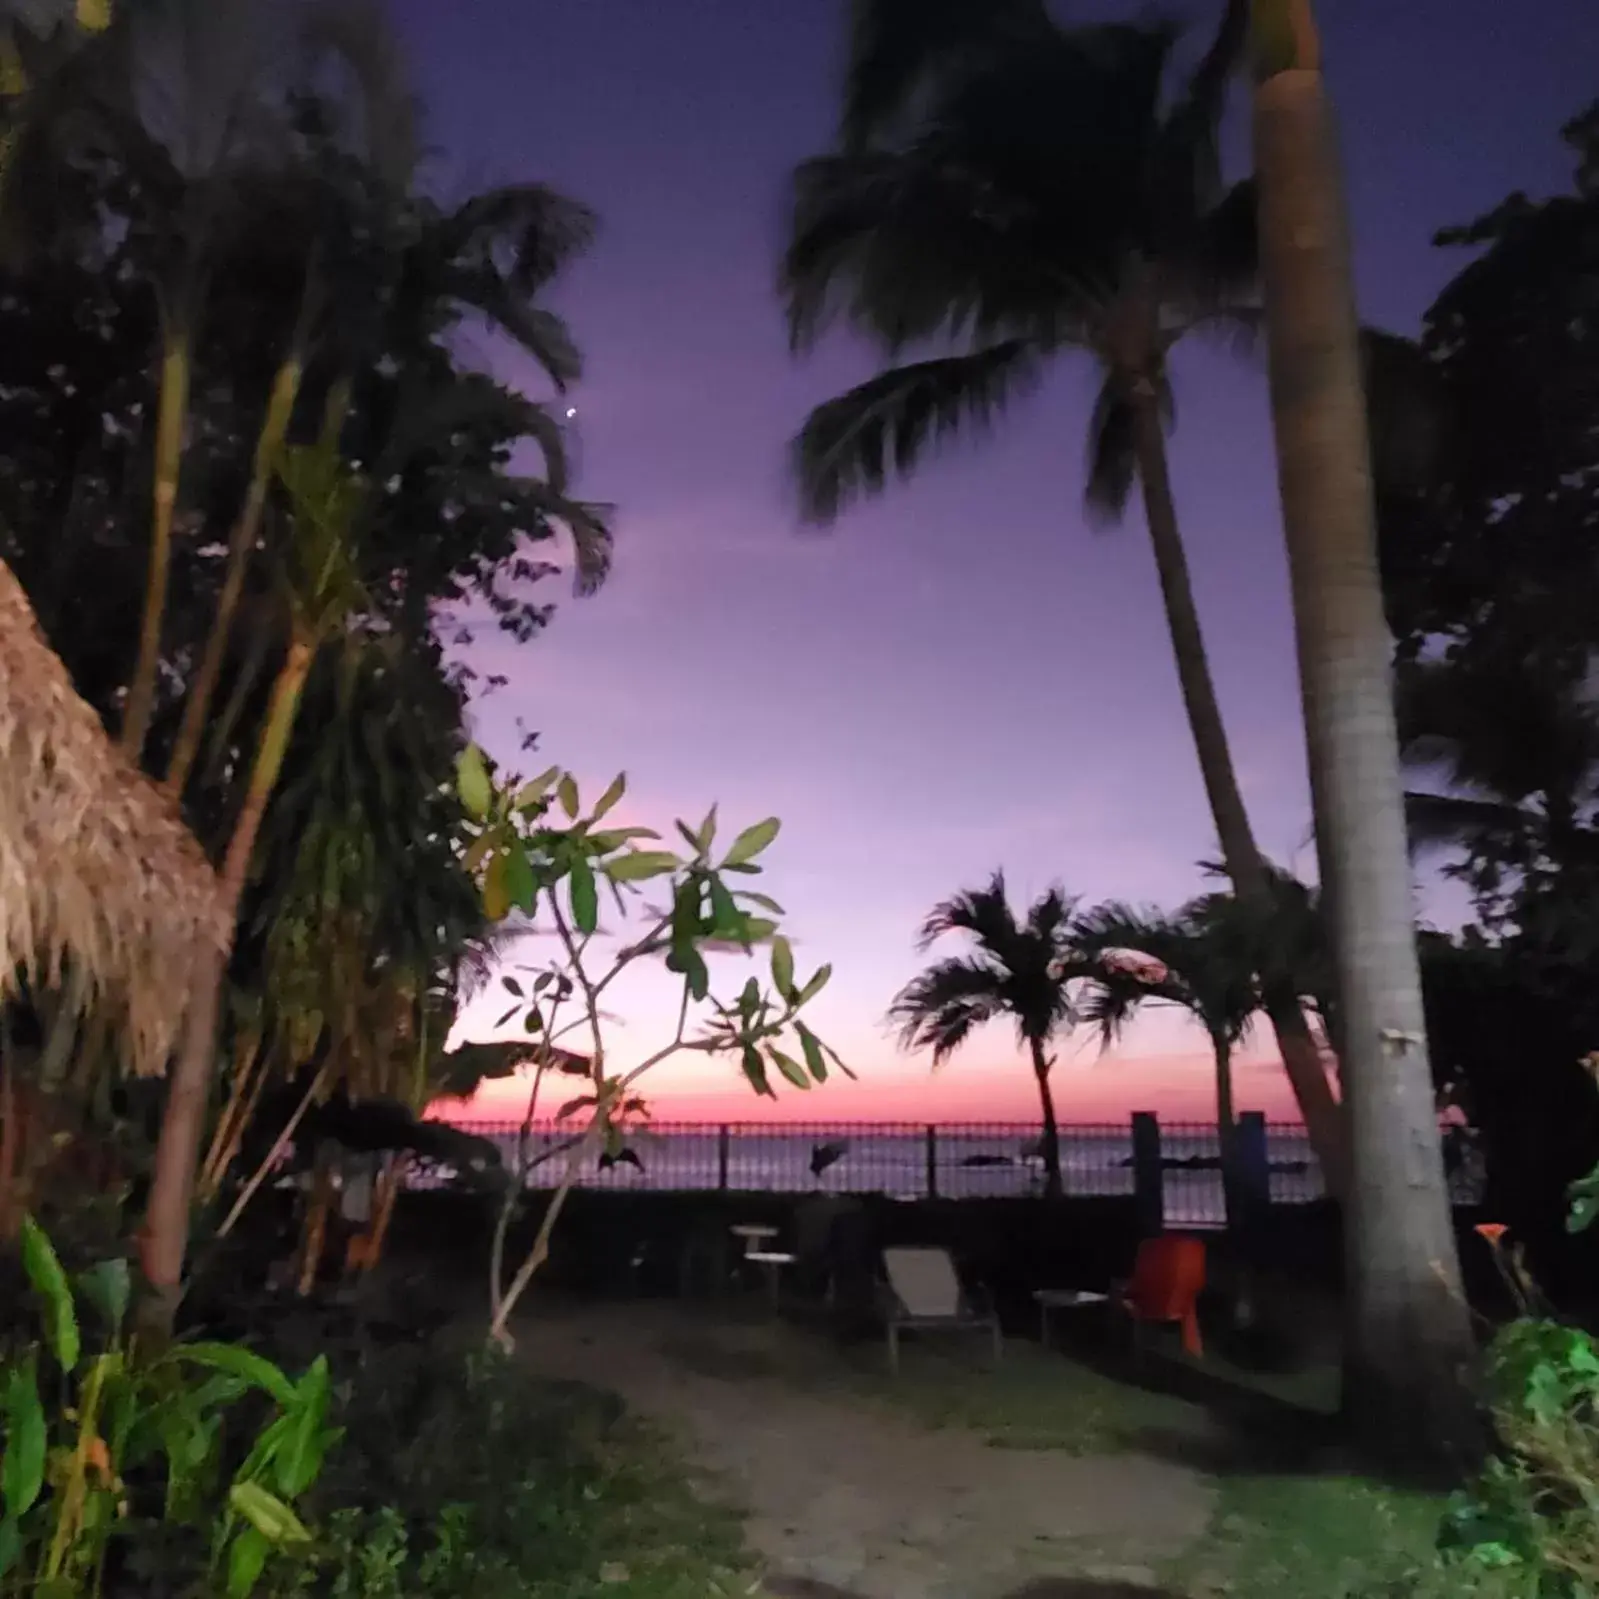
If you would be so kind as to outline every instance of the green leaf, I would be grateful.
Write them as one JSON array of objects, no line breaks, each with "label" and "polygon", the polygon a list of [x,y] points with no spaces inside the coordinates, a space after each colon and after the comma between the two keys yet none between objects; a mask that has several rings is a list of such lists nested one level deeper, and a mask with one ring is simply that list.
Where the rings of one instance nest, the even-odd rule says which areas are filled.
[{"label": "green leaf", "polygon": [[745,864],[753,860],[767,849],[777,836],[781,827],[780,818],[770,817],[741,831],[723,862],[724,866],[737,866]]},{"label": "green leaf", "polygon": [[97,1263],[77,1276],[77,1292],[102,1320],[113,1335],[121,1333],[131,1298],[131,1276],[127,1259],[117,1257]]},{"label": "green leaf", "polygon": [[809,1090],[812,1086],[812,1082],[805,1069],[798,1062],[775,1046],[769,1045],[767,1049],[768,1056],[786,1080],[800,1090]]},{"label": "green leaf", "polygon": [[285,1408],[294,1406],[297,1396],[296,1384],[277,1365],[259,1354],[240,1345],[220,1342],[201,1341],[177,1345],[173,1351],[177,1358],[209,1370],[224,1373],[240,1379],[265,1392]]},{"label": "green leaf", "polygon": [[717,829],[718,807],[713,803],[695,836],[699,850],[703,853],[708,853],[715,838]]},{"label": "green leaf", "polygon": [[775,989],[784,1000],[791,1000],[794,995],[794,958],[790,941],[782,935],[774,935],[771,944],[771,973]]},{"label": "green leaf", "polygon": [[561,773],[556,786],[557,797],[568,818],[575,820],[579,813],[580,803],[578,786],[574,777],[569,773]]},{"label": "green leaf", "polygon": [[8,1516],[0,1520],[0,1578],[4,1576],[17,1563],[22,1551],[22,1542],[20,1528],[15,1520]]},{"label": "green leaf", "polygon": [[626,774],[621,772],[609,785],[596,805],[589,819],[591,824],[599,821],[613,809],[626,792]]},{"label": "green leaf", "polygon": [[602,869],[613,882],[630,882],[641,881],[665,875],[675,870],[679,863],[676,855],[665,851],[633,851],[604,864]]},{"label": "green leaf", "polygon": [[254,1589],[262,1574],[271,1545],[265,1535],[252,1526],[244,1529],[234,1541],[229,1551],[227,1586],[228,1599],[245,1599]]},{"label": "green leaf", "polygon": [[755,891],[740,891],[739,898],[750,902],[776,916],[781,916],[786,914],[782,905],[769,896]]},{"label": "green leaf", "polygon": [[482,894],[483,912],[490,921],[497,922],[502,921],[508,913],[511,905],[506,858],[503,854],[497,854],[490,860],[484,876]]},{"label": "green leaf", "polygon": [[795,1021],[794,1028],[800,1042],[805,1062],[813,1079],[818,1083],[824,1083],[828,1076],[828,1068],[822,1047],[816,1036],[805,1024]]},{"label": "green leaf", "polygon": [[589,834],[589,842],[594,852],[601,854],[607,854],[636,839],[659,840],[659,834],[652,829],[639,826],[626,827],[594,831]]},{"label": "green leaf", "polygon": [[475,820],[482,821],[488,817],[493,803],[493,786],[483,753],[477,745],[470,744],[457,756],[456,769],[458,795],[465,810]]},{"label": "green leaf", "polygon": [[235,1482],[229,1493],[229,1506],[271,1545],[278,1546],[310,1542],[310,1534],[290,1506],[259,1483],[251,1481]]},{"label": "green leaf", "polygon": [[522,843],[518,839],[505,857],[505,890],[508,904],[531,916],[536,908],[538,887],[532,864]]},{"label": "green leaf", "polygon": [[578,857],[572,864],[569,885],[573,922],[578,932],[587,935],[595,932],[598,918],[597,886],[592,868],[586,858]]},{"label": "green leaf", "polygon": [[795,1001],[796,1006],[802,1006],[817,996],[826,985],[832,974],[831,964],[823,964],[799,991]]},{"label": "green leaf", "polygon": [[64,1271],[47,1235],[30,1216],[23,1216],[21,1237],[24,1268],[31,1284],[40,1301],[47,1341],[54,1357],[63,1370],[69,1372],[76,1367],[82,1347],[71,1289]]},{"label": "green leaf", "polygon": [[744,1074],[758,1095],[770,1098],[776,1097],[769,1083],[765,1064],[758,1050],[752,1045],[745,1045],[742,1051],[741,1063]]},{"label": "green leaf", "polygon": [[711,923],[707,937],[734,940],[743,943],[748,942],[747,928],[749,920],[733,899],[731,894],[715,874],[708,877]]},{"label": "green leaf", "polygon": [[560,768],[553,766],[523,785],[518,791],[513,801],[515,808],[521,812],[542,807],[551,788],[561,776]]},{"label": "green leaf", "polygon": [[740,1014],[747,1019],[754,1015],[761,1003],[761,993],[760,986],[756,978],[751,976],[747,980],[740,994],[737,1004]]},{"label": "green leaf", "polygon": [[9,1370],[4,1394],[5,1448],[0,1460],[0,1493],[7,1523],[14,1523],[32,1507],[43,1487],[47,1449],[47,1423],[38,1390],[36,1364],[32,1356]]},{"label": "green leaf", "polygon": [[771,937],[777,932],[777,922],[767,918],[745,917],[742,930],[742,941],[747,945],[753,945]]},{"label": "green leaf", "polygon": [[674,825],[684,840],[695,853],[697,858],[702,852],[697,835],[687,824],[680,820],[675,820]]}]

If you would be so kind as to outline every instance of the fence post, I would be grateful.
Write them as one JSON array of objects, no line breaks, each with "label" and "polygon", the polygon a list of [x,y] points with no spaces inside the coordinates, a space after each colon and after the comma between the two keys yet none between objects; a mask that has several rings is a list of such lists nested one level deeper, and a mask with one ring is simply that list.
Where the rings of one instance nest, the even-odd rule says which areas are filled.
[{"label": "fence post", "polygon": [[1231,1174],[1229,1200],[1236,1200],[1240,1214],[1228,1216],[1229,1225],[1235,1228],[1251,1229],[1271,1204],[1269,1135],[1265,1115],[1260,1112],[1246,1112],[1239,1116],[1233,1135],[1230,1164]]},{"label": "fence post", "polygon": [[1164,1230],[1165,1182],[1159,1122],[1156,1113],[1142,1112],[1133,1114],[1131,1128],[1135,1202],[1141,1233],[1153,1237]]},{"label": "fence post", "polygon": [[935,1125],[930,1124],[925,1127],[925,1180],[927,1199],[935,1199],[939,1198],[937,1166],[938,1154],[937,1129]]},{"label": "fence post", "polygon": [[722,1123],[718,1128],[717,1141],[717,1186],[719,1191],[726,1192],[729,1186],[730,1126]]}]

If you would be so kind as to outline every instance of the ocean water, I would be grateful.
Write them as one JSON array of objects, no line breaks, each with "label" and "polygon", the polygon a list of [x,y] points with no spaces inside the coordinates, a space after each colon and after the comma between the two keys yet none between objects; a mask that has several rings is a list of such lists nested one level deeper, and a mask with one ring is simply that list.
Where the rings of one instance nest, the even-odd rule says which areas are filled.
[{"label": "ocean water", "polygon": [[[876,1193],[903,1199],[1025,1196],[1042,1192],[1043,1170],[1036,1126],[939,1127],[930,1138],[926,1127],[749,1125],[728,1127],[656,1123],[628,1133],[628,1158],[604,1165],[594,1153],[585,1158],[577,1174],[580,1185],[631,1190]],[[1214,1128],[1162,1128],[1166,1215],[1169,1224],[1219,1224],[1224,1214]],[[1131,1132],[1124,1126],[1061,1129],[1062,1178],[1068,1196],[1129,1197],[1134,1191]],[[1267,1135],[1273,1199],[1281,1204],[1306,1202],[1323,1196],[1321,1180],[1302,1128],[1274,1126]],[[572,1127],[536,1126],[529,1141],[530,1187],[553,1187],[564,1173]],[[497,1144],[508,1166],[517,1160],[518,1128],[510,1123],[456,1124]],[[417,1187],[448,1180],[450,1173],[416,1173]]]}]

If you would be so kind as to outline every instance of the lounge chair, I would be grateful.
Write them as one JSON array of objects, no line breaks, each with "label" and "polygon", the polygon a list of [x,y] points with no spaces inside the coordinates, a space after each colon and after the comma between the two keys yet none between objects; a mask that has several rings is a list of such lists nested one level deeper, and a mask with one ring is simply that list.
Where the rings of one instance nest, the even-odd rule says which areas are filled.
[{"label": "lounge chair", "polygon": [[899,1367],[899,1339],[901,1331],[983,1331],[991,1337],[995,1364],[1002,1360],[1003,1348],[1001,1326],[991,1307],[963,1290],[948,1251],[938,1248],[892,1248],[884,1250],[883,1259],[893,1303],[888,1307],[887,1330],[890,1370],[897,1374]]},{"label": "lounge chair", "polygon": [[1203,1343],[1197,1313],[1197,1301],[1206,1281],[1206,1250],[1203,1240],[1191,1237],[1167,1235],[1143,1241],[1138,1250],[1131,1278],[1112,1289],[1112,1303],[1131,1320],[1136,1349],[1144,1324],[1178,1324],[1185,1352],[1196,1359],[1203,1356]]}]

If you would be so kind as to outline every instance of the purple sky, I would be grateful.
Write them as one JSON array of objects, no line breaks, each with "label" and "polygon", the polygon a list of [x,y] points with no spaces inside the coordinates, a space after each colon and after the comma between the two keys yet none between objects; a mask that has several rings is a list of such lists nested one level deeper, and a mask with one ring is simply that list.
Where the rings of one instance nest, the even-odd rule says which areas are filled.
[{"label": "purple sky", "polygon": [[[1213,847],[1139,514],[1109,534],[1087,529],[1080,511],[1084,434],[1095,377],[1072,359],[987,442],[960,448],[822,537],[799,534],[785,475],[786,446],[810,405],[870,373],[870,357],[841,337],[805,364],[791,361],[772,285],[790,169],[830,140],[843,35],[843,0],[482,0],[467,7],[392,0],[417,68],[450,189],[536,176],[594,205],[603,220],[599,244],[558,292],[589,362],[576,404],[582,492],[617,505],[617,573],[599,598],[565,605],[550,631],[525,649],[481,635],[473,660],[512,681],[479,707],[478,736],[503,759],[564,763],[595,784],[626,768],[639,814],[656,821],[721,803],[731,825],[777,812],[785,823],[765,884],[786,904],[802,962],[830,959],[837,970],[816,1022],[868,1081],[810,1096],[812,1115],[1028,1114],[1031,1091],[1004,1033],[978,1042],[930,1088],[924,1062],[896,1059],[880,1025],[887,1000],[917,965],[911,935],[932,902],[1004,865],[1018,895],[1058,878],[1076,894],[1178,903],[1202,885],[1194,864]],[[1408,332],[1456,262],[1428,244],[1435,226],[1468,220],[1518,186],[1539,193],[1570,181],[1557,126],[1598,89],[1599,13],[1592,0],[1322,0],[1327,68],[1343,117],[1363,316]],[[1179,359],[1172,471],[1234,752],[1263,847],[1301,871],[1311,870],[1303,758],[1263,371],[1201,349]],[[1063,1057],[1057,1094],[1066,1115],[1086,1118],[1160,1100],[1179,1114],[1203,1111],[1207,1076],[1201,1043],[1174,1018],[1153,1018],[1105,1061],[1090,1042]],[[661,1110],[747,1110],[720,1063],[657,1081]],[[610,1048],[625,1063],[661,1041],[663,990],[644,982],[618,1003],[625,1023]],[[1243,1098],[1279,1108],[1275,1071],[1257,1067]],[[516,716],[543,733],[539,757],[516,757]],[[481,354],[515,380],[516,361],[486,346]],[[1084,18],[1137,12],[1104,4],[1071,9]]]}]

